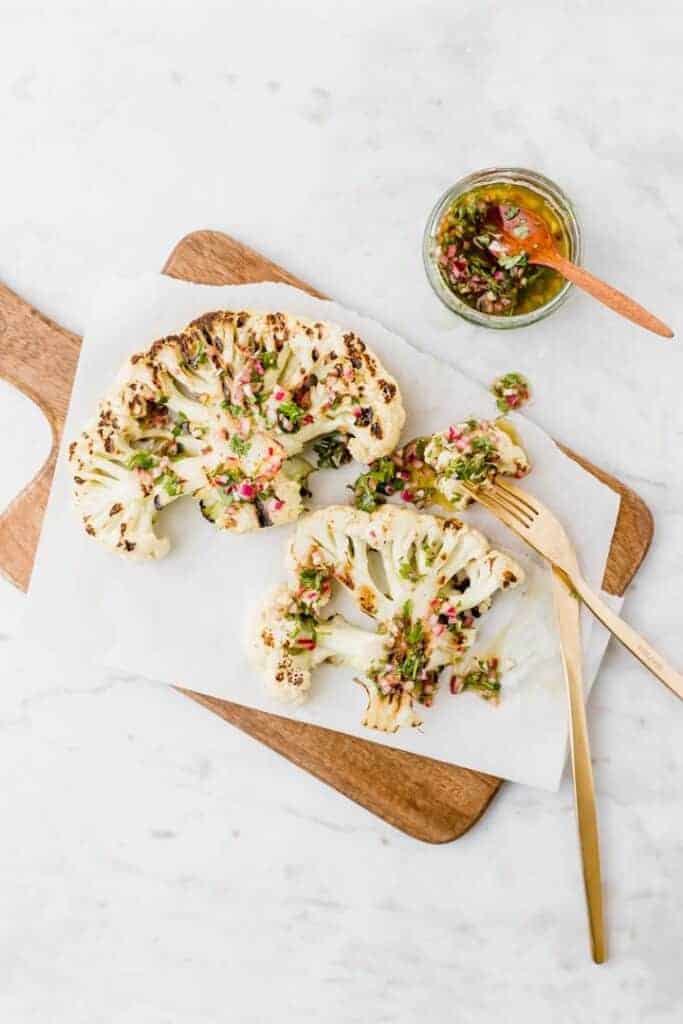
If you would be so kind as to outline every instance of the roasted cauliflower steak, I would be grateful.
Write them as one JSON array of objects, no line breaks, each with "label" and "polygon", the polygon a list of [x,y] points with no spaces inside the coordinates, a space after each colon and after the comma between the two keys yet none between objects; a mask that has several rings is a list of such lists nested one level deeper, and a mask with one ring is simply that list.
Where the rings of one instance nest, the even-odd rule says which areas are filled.
[{"label": "roasted cauliflower steak", "polygon": [[202,316],[177,335],[162,338],[129,359],[89,425],[68,449],[74,484],[74,502],[87,533],[108,548],[131,559],[162,558],[170,543],[155,532],[160,511],[177,499],[189,494],[198,502],[203,515],[219,529],[242,532],[296,520],[303,511],[302,497],[312,465],[300,455],[305,446],[317,439],[334,437],[335,457],[370,462],[395,448],[405,417],[398,385],[357,334],[330,323],[279,313],[217,311]]},{"label": "roasted cauliflower steak", "polygon": [[[523,570],[505,553],[491,549],[484,535],[455,518],[446,519],[387,504],[370,514],[349,507],[335,506],[306,515],[299,522],[287,553],[287,582],[277,587],[263,602],[251,642],[256,664],[260,667],[270,691],[283,701],[302,702],[311,688],[313,670],[325,661],[352,666],[369,697],[362,724],[370,728],[391,732],[421,723],[419,705],[430,706],[444,673],[452,675],[460,691],[467,676],[467,657],[475,638],[477,619],[489,608],[496,592],[516,586],[523,578]],[[336,583],[345,589],[372,626],[371,630],[352,625],[340,615],[324,615]]]}]

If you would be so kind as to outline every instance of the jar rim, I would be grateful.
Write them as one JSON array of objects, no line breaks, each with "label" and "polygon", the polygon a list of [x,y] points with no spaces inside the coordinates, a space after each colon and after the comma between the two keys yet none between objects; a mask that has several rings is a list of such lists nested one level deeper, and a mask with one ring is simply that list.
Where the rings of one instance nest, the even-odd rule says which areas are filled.
[{"label": "jar rim", "polygon": [[510,329],[529,325],[547,317],[566,301],[573,287],[568,280],[547,303],[527,313],[509,316],[502,316],[484,313],[468,305],[460,299],[446,285],[434,259],[433,250],[436,240],[436,231],[446,209],[459,196],[481,185],[501,183],[520,184],[538,193],[555,211],[562,221],[569,239],[571,260],[576,263],[581,261],[582,234],[573,204],[565,192],[556,182],[537,171],[519,167],[482,168],[459,179],[439,196],[430,213],[423,236],[423,260],[426,274],[432,288],[437,296],[449,309],[470,322],[493,329]]}]

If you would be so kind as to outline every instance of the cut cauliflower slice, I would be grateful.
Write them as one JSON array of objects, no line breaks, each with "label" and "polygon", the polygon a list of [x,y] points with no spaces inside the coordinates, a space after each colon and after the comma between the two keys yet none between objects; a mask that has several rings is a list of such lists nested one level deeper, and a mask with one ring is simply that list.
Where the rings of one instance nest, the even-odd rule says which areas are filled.
[{"label": "cut cauliflower slice", "polygon": [[275,589],[261,610],[254,647],[255,662],[263,672],[273,695],[285,702],[302,703],[310,690],[312,669],[327,661],[349,665],[361,671],[383,654],[383,640],[381,636],[353,626],[338,615],[327,618],[316,618],[299,602],[286,585],[282,584]]},{"label": "cut cauliflower slice", "polygon": [[[347,507],[336,506],[304,516],[298,525],[287,554],[287,582],[266,598],[252,645],[271,692],[285,700],[303,701],[310,688],[312,671],[325,660],[354,667],[369,697],[362,724],[383,731],[395,731],[404,725],[420,725],[419,705],[431,706],[443,671],[461,674],[476,635],[476,620],[488,609],[496,592],[519,584],[524,572],[509,556],[490,548],[485,536],[456,519],[443,519],[388,505],[370,514]],[[341,615],[324,616],[335,583],[341,584],[375,626],[373,632],[350,625]]]},{"label": "cut cauliflower slice", "polygon": [[446,431],[413,440],[391,454],[378,459],[356,481],[354,487],[354,502],[357,508],[369,512],[378,507],[389,497],[396,495],[419,508],[439,505],[451,511],[463,509],[473,501],[464,484],[487,488],[499,475],[520,478],[530,471],[529,459],[505,420],[491,421],[471,419],[450,426]]},{"label": "cut cauliflower slice", "polygon": [[463,508],[473,500],[462,484],[485,488],[499,475],[521,478],[529,472],[530,466],[526,453],[499,424],[491,421],[471,419],[451,426],[445,431],[434,435],[424,449],[424,462],[435,471],[440,492],[453,507]]},{"label": "cut cauliflower slice", "polygon": [[395,448],[405,415],[396,383],[360,338],[336,325],[285,314],[218,311],[194,320],[182,333],[162,338],[128,360],[93,420],[69,449],[74,481],[74,500],[88,533],[110,549],[134,559],[161,558],[168,550],[169,542],[155,534],[157,514],[175,499],[190,494],[199,504],[203,515],[219,529],[240,532],[293,521],[302,513],[307,478],[313,466],[300,455],[305,446],[316,439],[334,439],[327,447],[339,459],[373,460]]}]

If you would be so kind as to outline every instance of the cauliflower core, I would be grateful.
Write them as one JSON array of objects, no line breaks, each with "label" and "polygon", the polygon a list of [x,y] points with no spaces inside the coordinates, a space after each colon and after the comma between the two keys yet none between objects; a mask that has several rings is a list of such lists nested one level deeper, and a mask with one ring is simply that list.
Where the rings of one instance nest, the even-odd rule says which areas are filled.
[{"label": "cauliflower core", "polygon": [[[358,680],[369,694],[363,725],[391,733],[403,726],[421,724],[417,706],[432,704],[443,672],[455,673],[459,690],[467,687],[467,655],[476,636],[476,620],[488,609],[496,591],[512,587],[523,579],[523,572],[507,555],[490,549],[485,536],[454,518],[445,519],[387,505],[370,514],[339,505],[310,514],[301,520],[288,550],[288,582],[271,593],[261,610],[253,643],[256,659],[273,693],[284,701],[302,702],[310,688],[313,668],[326,661],[349,665],[362,675]],[[359,609],[374,622],[374,632],[354,626],[338,615],[324,617],[336,581],[351,594]]]},{"label": "cauliflower core", "polygon": [[495,422],[471,419],[450,426],[446,431],[412,441],[390,455],[375,461],[366,473],[360,476],[354,486],[355,504],[360,510],[373,511],[389,496],[396,495],[420,508],[439,505],[451,510],[464,509],[473,499],[463,484],[485,488],[495,481],[498,475],[520,478],[529,473],[530,465],[526,453],[513,438],[505,421]]},{"label": "cauliflower core", "polygon": [[134,559],[162,558],[170,544],[154,532],[158,512],[178,498],[189,494],[199,502],[203,515],[220,529],[241,532],[295,520],[301,513],[305,479],[313,467],[298,453],[317,438],[327,464],[339,464],[350,456],[367,463],[393,450],[406,417],[396,383],[358,336],[333,324],[299,318],[286,314],[219,311],[202,316],[179,334],[160,339],[147,350],[132,356],[98,409],[96,418],[69,448],[75,488],[74,497],[87,533],[112,550]]}]

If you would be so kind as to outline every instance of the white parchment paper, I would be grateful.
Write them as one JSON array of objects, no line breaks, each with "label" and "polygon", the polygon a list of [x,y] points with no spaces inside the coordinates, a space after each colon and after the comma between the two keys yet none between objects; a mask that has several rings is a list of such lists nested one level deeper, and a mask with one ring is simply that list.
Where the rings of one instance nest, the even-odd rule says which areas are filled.
[{"label": "white parchment paper", "polygon": [[[267,589],[283,578],[283,555],[292,526],[239,536],[220,533],[204,521],[192,500],[180,500],[161,516],[160,529],[172,538],[172,552],[163,561],[138,565],[117,558],[86,537],[70,503],[70,477],[64,453],[67,444],[79,432],[128,355],[206,311],[220,308],[278,310],[335,321],[357,332],[378,355],[399,382],[408,414],[403,440],[442,428],[455,419],[496,414],[492,397],[455,368],[422,353],[380,325],[332,302],[317,300],[289,286],[270,284],[222,287],[193,285],[154,275],[103,282],[94,299],[19,641],[48,649],[56,659],[101,663],[152,679],[185,685],[200,691],[550,790],[558,786],[566,754],[567,718],[548,571],[527,549],[478,507],[463,515],[521,561],[529,575],[523,591],[501,595],[482,622],[479,651],[495,642],[496,652],[516,662],[505,678],[500,706],[491,706],[473,694],[440,693],[432,709],[425,709],[423,727],[384,737],[359,726],[365,696],[348,669],[329,667],[320,670],[311,700],[297,708],[272,702],[250,665],[246,645],[247,622]],[[540,429],[522,416],[512,417],[534,467],[527,486],[558,513],[574,542],[587,580],[599,589],[618,510],[619,497],[563,455]],[[313,476],[314,506],[348,501],[346,485],[360,470],[356,466]],[[587,616],[583,617],[586,684],[593,681],[606,644],[606,634]]]}]

